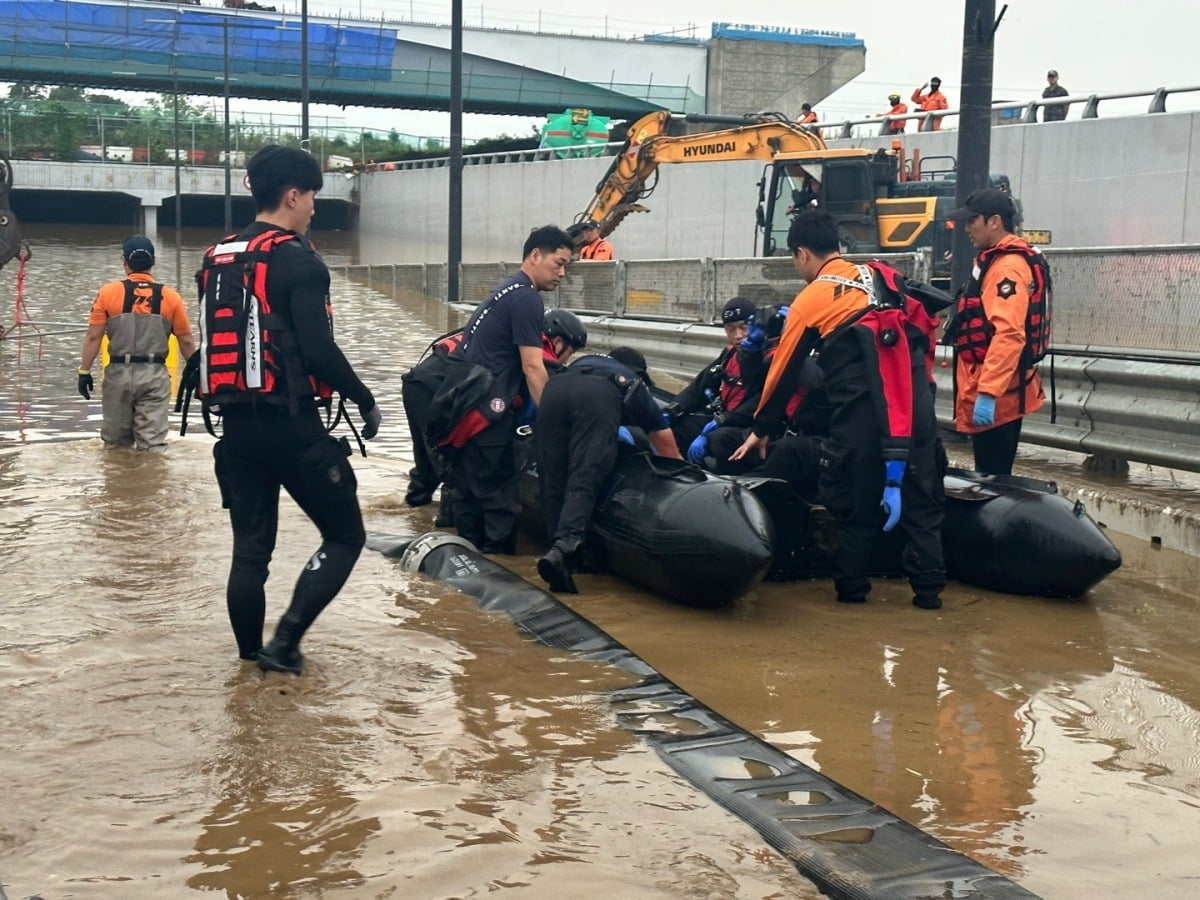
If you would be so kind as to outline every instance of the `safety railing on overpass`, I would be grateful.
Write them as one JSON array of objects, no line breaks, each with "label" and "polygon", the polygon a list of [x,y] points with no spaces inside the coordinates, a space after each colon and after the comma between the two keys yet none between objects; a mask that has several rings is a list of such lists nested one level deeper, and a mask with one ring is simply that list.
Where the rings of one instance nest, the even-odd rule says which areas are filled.
[{"label": "safety railing on overpass", "polygon": [[[1105,457],[1200,472],[1200,328],[1200,246],[1179,246],[1045,250],[1055,277],[1053,306],[1055,422],[1051,422],[1050,405],[1026,419],[1022,439],[1030,443]],[[688,378],[713,359],[725,341],[716,315],[727,298],[742,295],[761,305],[790,301],[803,286],[788,257],[773,258],[653,260],[574,263],[560,288],[547,296],[547,305],[567,307],[584,315],[593,347],[635,346],[655,368]],[[446,264],[348,267],[346,276],[395,297],[444,298]],[[519,268],[514,261],[461,266],[462,310],[468,310],[484,299],[496,283]],[[937,369],[939,421],[951,427],[951,367]],[[930,258],[924,253],[887,258],[915,279],[927,278]],[[1051,392],[1050,365],[1041,364],[1047,393]],[[943,362],[949,363],[948,350],[939,350]]]}]

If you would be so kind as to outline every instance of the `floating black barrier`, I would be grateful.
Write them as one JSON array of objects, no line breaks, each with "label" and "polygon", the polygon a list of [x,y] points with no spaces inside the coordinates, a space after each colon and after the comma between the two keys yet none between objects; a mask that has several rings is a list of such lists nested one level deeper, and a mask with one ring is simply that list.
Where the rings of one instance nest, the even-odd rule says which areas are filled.
[{"label": "floating black barrier", "polygon": [[614,666],[641,679],[637,685],[607,693],[618,723],[649,744],[672,769],[750,826],[828,896],[836,898],[993,898],[999,900],[1037,896],[753,735],[690,696],[601,629],[541,589],[479,553],[467,540],[435,531],[417,538],[369,534],[367,546],[399,561],[405,570],[422,573],[475,598],[482,609],[507,613],[521,633],[538,642]]}]

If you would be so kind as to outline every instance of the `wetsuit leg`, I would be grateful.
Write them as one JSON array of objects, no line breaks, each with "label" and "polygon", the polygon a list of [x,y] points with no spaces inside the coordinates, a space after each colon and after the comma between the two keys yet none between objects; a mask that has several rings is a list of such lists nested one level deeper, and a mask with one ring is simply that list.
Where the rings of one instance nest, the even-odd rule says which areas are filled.
[{"label": "wetsuit leg", "polygon": [[548,440],[546,453],[539,453],[539,460],[556,452],[560,458],[552,463],[554,484],[550,486],[549,497],[562,496],[559,512],[552,522],[551,541],[567,554],[573,554],[582,544],[593,514],[598,493],[615,466],[618,451],[616,431],[620,424],[621,402],[617,388],[607,376],[582,374],[571,376],[560,376],[547,385],[539,415],[539,430],[549,423],[554,435],[552,446]]},{"label": "wetsuit leg", "polygon": [[972,434],[971,438],[973,446],[976,471],[986,474],[1011,475],[1022,426],[1022,417],[990,430]]},{"label": "wetsuit leg", "polygon": [[[565,387],[566,375],[547,383],[534,433],[537,462],[539,499],[543,514],[547,544],[554,539],[563,505],[569,469],[572,412],[566,400],[572,392]],[[579,376],[570,376],[572,382]]]},{"label": "wetsuit leg", "polygon": [[[902,506],[899,527],[906,539],[901,558],[902,565],[913,591],[915,604],[924,608],[937,608],[941,605],[939,595],[947,583],[941,534],[944,508],[944,453],[937,439],[937,428],[932,396],[929,392],[914,390],[913,442],[902,487]],[[914,381],[919,386],[923,370],[914,372]]]},{"label": "wetsuit leg", "polygon": [[280,481],[273,468],[239,452],[237,445],[223,438],[214,447],[215,470],[224,506],[229,510],[233,536],[233,551],[226,592],[227,610],[241,659],[254,659],[261,647],[265,614],[265,587],[277,532]]},{"label": "wetsuit leg", "polygon": [[409,473],[409,483],[404,501],[410,506],[421,506],[430,502],[433,493],[441,482],[441,474],[432,457],[424,436],[428,420],[428,411],[434,392],[434,386],[421,379],[411,377],[411,372],[402,376],[402,400],[410,433],[414,464]]},{"label": "wetsuit leg", "polygon": [[744,441],[748,432],[746,428],[731,426],[720,426],[708,434],[708,451],[705,461],[712,460],[712,471],[722,475],[740,475],[756,467],[760,461],[756,453],[742,460],[732,461],[728,458]]},{"label": "wetsuit leg", "polygon": [[801,495],[810,495],[817,480],[820,445],[817,439],[804,435],[788,435],[780,440],[771,444],[767,458],[759,465],[753,469],[753,474],[785,480]]},{"label": "wetsuit leg", "polygon": [[296,454],[284,469],[283,486],[320,531],[322,542],[301,573],[295,585],[291,603],[281,620],[276,632],[276,640],[293,649],[321,612],[338,593],[351,573],[365,543],[365,534],[357,493],[357,480],[349,461],[349,446],[343,441],[327,436]]},{"label": "wetsuit leg", "polygon": [[517,475],[513,449],[513,417],[510,410],[492,425],[474,437],[457,453],[454,464],[453,486],[455,493],[454,516],[460,535],[470,540],[485,552],[512,553],[514,548],[514,533],[519,507]]}]

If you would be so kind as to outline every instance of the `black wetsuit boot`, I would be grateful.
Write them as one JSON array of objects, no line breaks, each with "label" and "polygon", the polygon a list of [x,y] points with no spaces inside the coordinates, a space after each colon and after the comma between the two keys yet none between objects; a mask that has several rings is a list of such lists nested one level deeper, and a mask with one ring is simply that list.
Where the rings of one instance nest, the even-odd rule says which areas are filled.
[{"label": "black wetsuit boot", "polygon": [[362,547],[325,542],[309,561],[297,581],[290,606],[278,624],[274,637],[258,654],[258,664],[261,669],[302,674],[304,661],[298,645],[304,634],[345,583],[361,551]]}]

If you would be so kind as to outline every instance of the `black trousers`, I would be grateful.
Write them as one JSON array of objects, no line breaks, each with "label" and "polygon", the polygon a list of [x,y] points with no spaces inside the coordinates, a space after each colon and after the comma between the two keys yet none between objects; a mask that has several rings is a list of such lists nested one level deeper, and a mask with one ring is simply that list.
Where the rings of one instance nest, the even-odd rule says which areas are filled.
[{"label": "black trousers", "polygon": [[1017,449],[1019,442],[1023,418],[1018,418],[1010,422],[992,429],[971,435],[976,471],[987,474],[1011,475]]},{"label": "black trousers", "polygon": [[438,385],[436,381],[423,377],[418,373],[411,371],[402,375],[402,400],[409,428],[413,453],[414,465],[409,474],[408,495],[416,497],[432,495],[443,480],[442,471],[425,438],[425,430],[428,423],[430,404]]},{"label": "black trousers", "polygon": [[753,469],[753,474],[786,480],[800,495],[811,496],[817,481],[821,444],[819,439],[807,435],[789,434],[770,444],[767,458]]},{"label": "black trousers", "polygon": [[448,482],[453,491],[453,512],[455,525],[459,534],[486,552],[513,552],[515,527],[519,510],[518,479],[514,450],[514,417],[510,408],[495,422],[453,453]]},{"label": "black trousers", "polygon": [[[835,410],[829,439],[822,443],[818,480],[818,495],[837,522],[839,540],[834,562],[834,581],[839,599],[853,602],[865,599],[870,589],[869,573],[872,552],[885,518],[880,506],[884,477],[879,428],[870,395],[864,394]],[[901,517],[897,526],[904,538],[901,562],[914,596],[936,598],[947,583],[941,536],[944,502],[943,459],[937,438],[932,396],[914,369],[914,415],[912,443],[901,493]]]},{"label": "black trousers", "polygon": [[618,451],[616,432],[621,420],[621,399],[617,386],[603,374],[572,374],[569,370],[550,379],[544,390],[535,430],[535,442],[538,464],[540,496],[550,542],[569,553],[582,544],[593,514],[599,492],[616,463]]},{"label": "black trousers", "polygon": [[279,490],[285,489],[318,529],[323,540],[297,579],[290,604],[281,621],[279,630],[288,634],[290,642],[295,645],[345,583],[365,543],[365,532],[357,495],[357,480],[349,461],[350,445],[327,434],[314,410],[291,416],[284,409],[247,408],[225,410],[223,436],[214,447],[215,470],[224,508],[228,508],[233,532],[233,554],[227,585],[227,609],[241,658],[251,659],[261,647],[265,613],[265,588],[277,535]]}]

